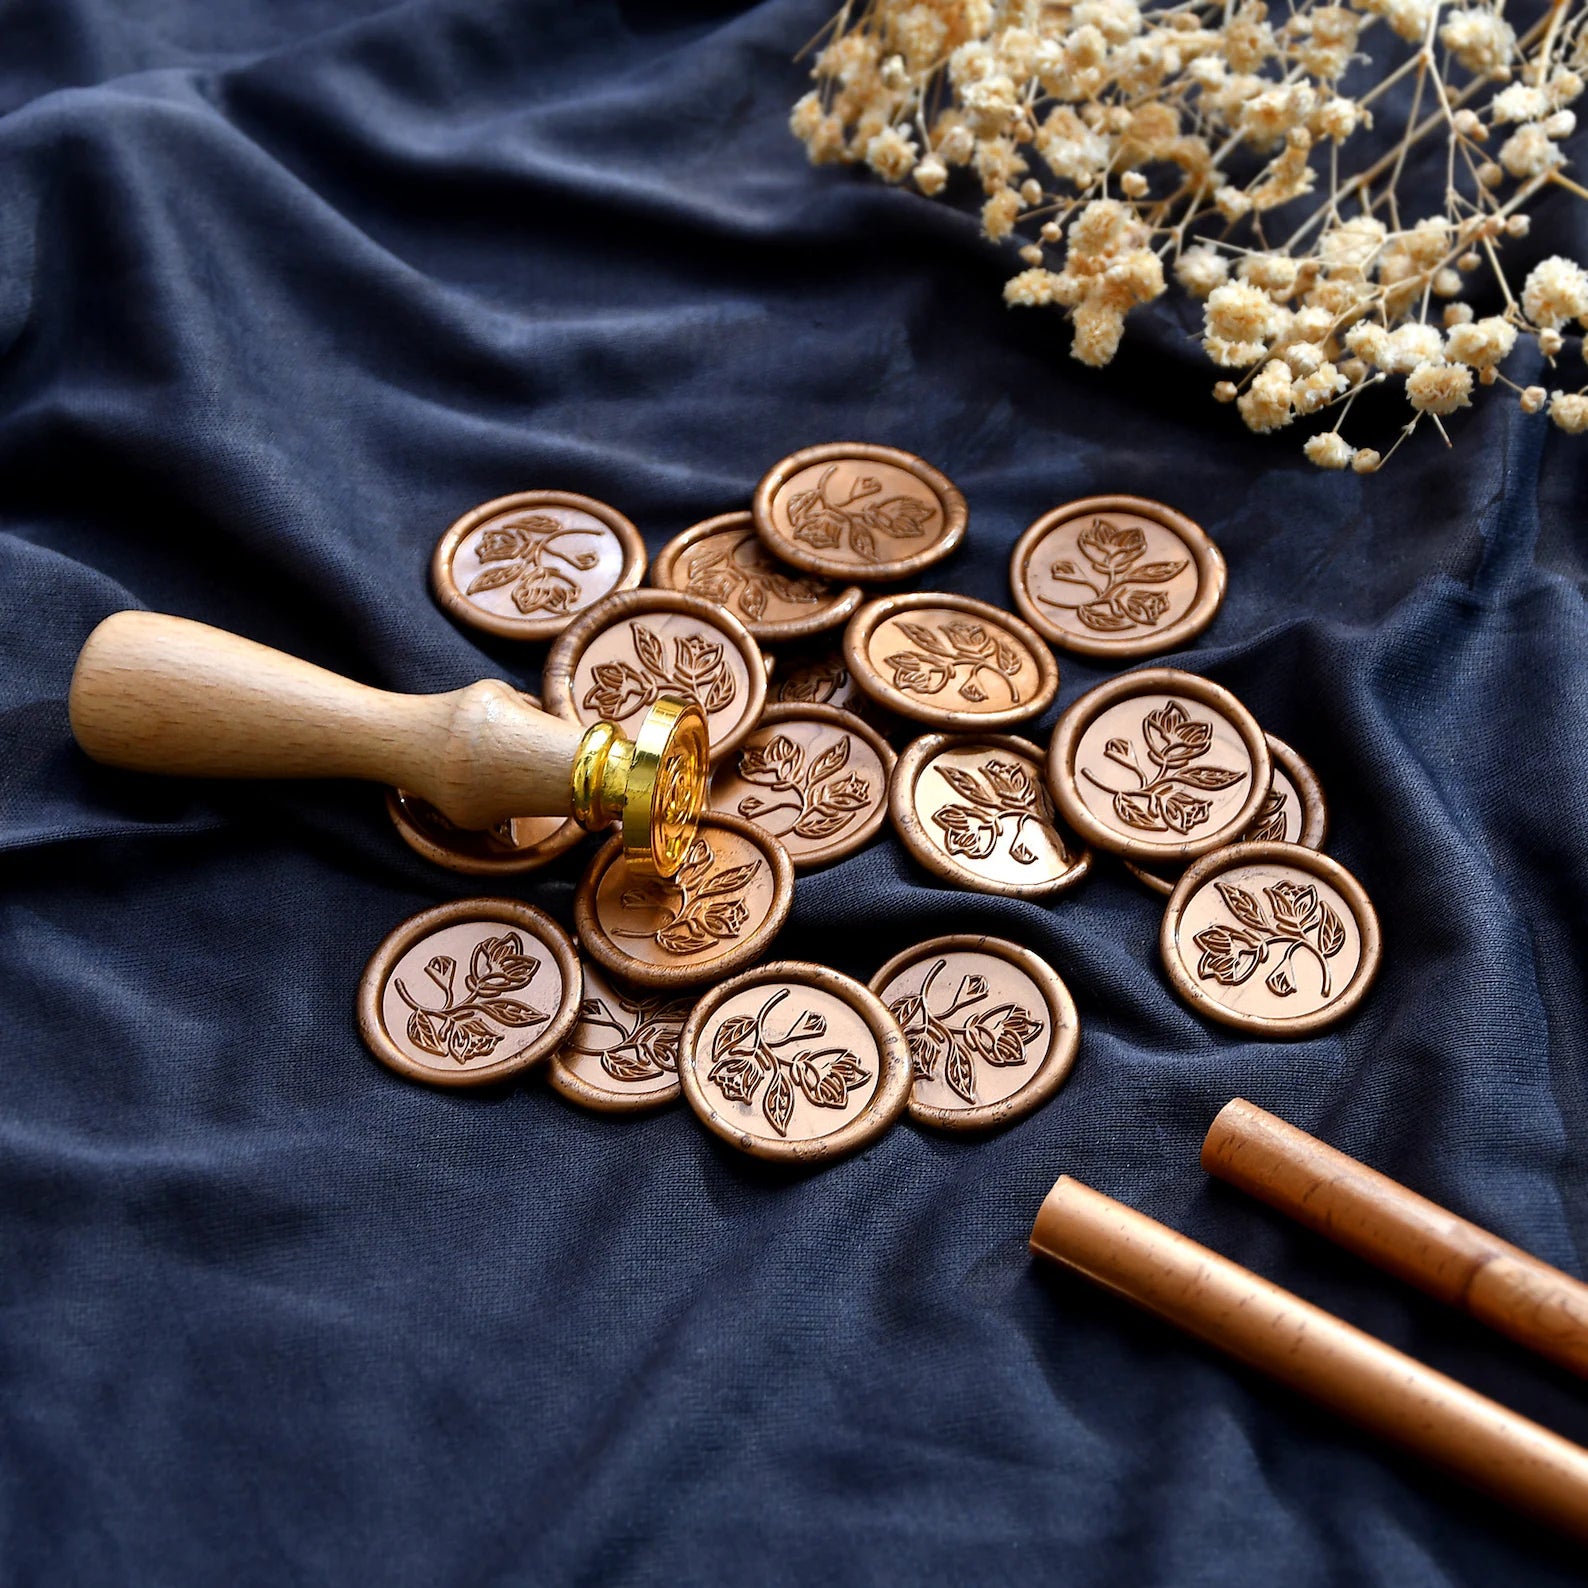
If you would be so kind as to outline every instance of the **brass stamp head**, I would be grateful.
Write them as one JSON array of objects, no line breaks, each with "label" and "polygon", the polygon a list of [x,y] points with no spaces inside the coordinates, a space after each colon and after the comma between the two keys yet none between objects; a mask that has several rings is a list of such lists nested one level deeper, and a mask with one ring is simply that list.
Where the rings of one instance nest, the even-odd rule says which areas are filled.
[{"label": "brass stamp head", "polygon": [[670,877],[678,871],[688,853],[706,797],[709,741],[705,717],[697,703],[663,695],[649,708],[632,742],[608,721],[594,724],[582,738],[570,776],[574,819],[587,830],[598,830],[620,820],[625,860],[640,875]]}]

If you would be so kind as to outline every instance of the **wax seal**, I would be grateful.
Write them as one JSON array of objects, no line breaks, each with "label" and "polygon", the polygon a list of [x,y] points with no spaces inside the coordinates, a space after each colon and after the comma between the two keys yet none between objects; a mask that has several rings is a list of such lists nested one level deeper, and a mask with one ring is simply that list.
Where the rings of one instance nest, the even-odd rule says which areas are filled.
[{"label": "wax seal", "polygon": [[624,1113],[658,1108],[674,1100],[679,1092],[677,1061],[680,1034],[693,1000],[630,987],[609,976],[601,967],[587,960],[582,963],[583,995],[575,1025],[548,1065],[547,1078],[554,1090],[574,1103],[599,1112]]},{"label": "wax seal", "polygon": [[916,860],[947,881],[978,891],[1019,898],[1042,898],[1064,890],[1088,874],[1092,852],[1060,831],[1044,784],[1039,750],[1015,736],[935,734],[915,739],[902,753],[890,782],[889,808],[895,830]]},{"label": "wax seal", "polygon": [[734,614],[759,641],[795,640],[843,625],[864,598],[859,585],[839,586],[775,560],[762,545],[748,511],[720,515],[688,528],[664,546],[651,567],[650,580],[655,587],[687,593],[719,604]]},{"label": "wax seal", "polygon": [[1231,842],[1257,817],[1271,786],[1272,764],[1261,728],[1231,693],[1206,679],[1173,669],[1153,668],[1122,675],[1092,689],[1072,704],[1058,720],[1049,749],[1047,782],[1061,814],[1084,840],[1139,862],[1177,864]]},{"label": "wax seal", "polygon": [[741,1151],[769,1160],[810,1164],[852,1151],[883,1133],[906,1108],[911,1084],[910,1054],[897,1021],[877,996],[859,982],[816,964],[789,961],[764,964],[716,986],[694,1007],[681,1038],[679,1064],[683,1095],[708,1129]]},{"label": "wax seal", "polygon": [[878,832],[887,816],[889,781],[896,757],[880,734],[853,716],[829,706],[769,705],[755,730],[738,749],[718,763],[711,782],[711,807],[744,817],[780,839],[797,871],[819,868],[856,851]]},{"label": "wax seal", "polygon": [[996,729],[1036,717],[1054,700],[1059,684],[1058,666],[1045,642],[1028,625],[988,604],[963,596],[936,591],[879,598],[861,607],[845,630],[843,654],[859,689],[884,708],[928,725],[957,731]]},{"label": "wax seal", "polygon": [[771,555],[797,568],[833,579],[884,582],[898,580],[935,564],[952,553],[964,538],[968,515],[963,495],[942,473],[915,455],[887,447],[858,443],[834,443],[798,450],[772,467],[757,486],[751,506],[756,529]]},{"label": "wax seal", "polygon": [[[1274,770],[1269,793],[1254,820],[1237,839],[1242,842],[1296,842],[1309,849],[1322,849],[1327,835],[1327,807],[1322,787],[1313,769],[1297,751],[1271,734],[1264,735]],[[1180,874],[1126,860],[1125,869],[1151,889],[1165,896],[1171,893]]]},{"label": "wax seal", "polygon": [[1227,580],[1225,559],[1203,529],[1188,517],[1160,503],[1131,495],[1089,497],[1051,509],[1023,532],[1012,553],[1010,575],[1012,594],[1021,613],[1043,637],[1065,650],[1096,657],[1139,658],[1181,648],[1208,626],[1222,602]]},{"label": "wax seal", "polygon": [[501,637],[534,641],[551,639],[563,630],[573,616],[612,592],[638,586],[646,571],[646,552],[639,531],[622,513],[590,497],[563,491],[529,491],[494,499],[464,514],[441,536],[431,560],[431,585],[440,604],[461,622]]},{"label": "wax seal", "polygon": [[568,936],[545,912],[506,898],[474,898],[437,906],[409,918],[384,938],[366,967],[357,996],[357,1019],[364,1042],[381,1062],[410,1079],[445,1087],[469,1087],[497,1083],[534,1065],[557,1048],[578,1018],[582,980],[578,957]]},{"label": "wax seal", "polygon": [[[528,872],[544,866],[574,847],[585,834],[576,820],[553,817],[508,817],[484,829],[462,828],[448,819],[427,800],[400,788],[387,789],[387,809],[398,834],[409,847],[429,861],[455,871],[473,875],[507,875]],[[540,699],[528,692],[520,692],[527,705],[539,710]]]},{"label": "wax seal", "polygon": [[973,1130],[1008,1124],[1034,1111],[1055,1093],[1073,1067],[1080,1038],[1074,1001],[1059,975],[1033,951],[1004,940],[974,935],[953,935],[922,943],[894,957],[878,971],[869,984],[899,1022],[909,1047],[914,1072],[909,1111],[916,1121],[949,1129]]},{"label": "wax seal", "polygon": [[1376,975],[1382,951],[1377,915],[1362,885],[1339,863],[1315,851],[1286,843],[1239,843],[1206,856],[1188,869],[1170,897],[1160,932],[1160,953],[1174,988],[1199,1014],[1242,1030],[1279,1037],[1309,1035],[1343,1018],[1361,1002]]},{"label": "wax seal", "polygon": [[701,817],[695,839],[676,874],[668,878],[637,876],[624,858],[621,844],[615,839],[598,851],[575,893],[575,926],[584,952],[613,975],[646,988],[673,989],[697,985],[742,967],[763,954],[786,920],[793,899],[794,869],[785,848],[762,828],[737,816],[709,811]]},{"label": "wax seal", "polygon": [[735,748],[752,729],[764,706],[767,686],[766,659],[742,624],[717,604],[693,596],[664,590],[630,590],[605,598],[575,620],[552,645],[543,668],[542,689],[548,711],[586,725],[605,720],[620,727],[638,721],[659,698],[674,697],[694,702],[705,716],[712,760]]}]

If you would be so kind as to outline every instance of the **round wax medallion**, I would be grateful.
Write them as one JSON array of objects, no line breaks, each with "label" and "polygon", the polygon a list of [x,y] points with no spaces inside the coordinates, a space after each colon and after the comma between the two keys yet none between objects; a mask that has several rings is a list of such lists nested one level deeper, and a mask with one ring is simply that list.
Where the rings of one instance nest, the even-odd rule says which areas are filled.
[{"label": "round wax medallion", "polygon": [[357,996],[357,1017],[362,1038],[381,1063],[412,1079],[447,1088],[495,1083],[523,1071],[555,1050],[578,1018],[582,980],[578,959],[568,935],[544,912],[509,899],[479,897],[439,906],[410,917],[385,938],[368,963]]},{"label": "round wax medallion", "polygon": [[882,582],[901,579],[939,562],[957,548],[964,537],[968,514],[963,495],[942,473],[911,453],[863,443],[835,443],[801,449],[776,464],[758,484],[751,507],[757,533],[773,556],[797,568],[836,579]]},{"label": "round wax medallion", "polygon": [[767,661],[741,623],[718,605],[694,596],[663,590],[624,591],[599,602],[567,628],[550,649],[543,670],[542,686],[549,711],[586,725],[607,720],[631,733],[657,698],[671,696],[696,701],[706,716],[712,760],[740,744],[759,718],[767,696]]},{"label": "round wax medallion", "polygon": [[1199,525],[1171,508],[1143,498],[1121,495],[1090,497],[1054,508],[1031,525],[1016,544],[1011,559],[1011,589],[1018,609],[1044,637],[1059,647],[1088,656],[1134,658],[1180,648],[1208,626],[1222,601],[1228,576],[1223,556]]},{"label": "round wax medallion", "polygon": [[909,1112],[919,1122],[951,1129],[981,1129],[1009,1123],[1032,1112],[1054,1094],[1072,1069],[1080,1039],[1074,1000],[1056,972],[1032,951],[1001,939],[956,934],[920,944],[892,958],[869,983],[899,1022],[908,1043],[914,1073]]},{"label": "round wax medallion", "polygon": [[565,628],[571,617],[612,592],[638,585],[646,570],[646,550],[635,526],[612,507],[583,495],[558,491],[529,491],[492,500],[463,515],[442,536],[431,559],[432,586],[439,603],[461,622],[501,637],[534,641],[551,639]]},{"label": "round wax medallion", "polygon": [[1160,933],[1161,958],[1177,992],[1201,1015],[1244,1030],[1279,1037],[1308,1035],[1344,1017],[1362,1000],[1376,975],[1381,955],[1380,929],[1374,908],[1358,881],[1339,862],[1295,844],[1242,843],[1228,846],[1190,866],[1171,895]]},{"label": "round wax medallion", "polygon": [[762,545],[749,512],[735,512],[711,518],[682,532],[662,549],[651,568],[651,583],[659,588],[684,592],[713,602],[732,612],[758,641],[795,639],[843,625],[863,599],[861,589],[853,584],[844,589],[776,561]]},{"label": "round wax medallion", "polygon": [[1040,754],[1028,741],[1012,736],[934,734],[915,739],[902,753],[890,782],[889,809],[896,832],[914,857],[938,876],[978,891],[1020,898],[1043,898],[1068,888],[1085,876],[1091,864],[1091,852],[1060,832],[1043,782]]},{"label": "round wax medallion", "polygon": [[863,606],[851,621],[844,636],[845,660],[859,687],[874,701],[904,716],[941,728],[965,731],[1009,726],[1039,715],[1056,696],[1059,680],[1058,666],[1046,644],[1027,625],[992,606],[966,597],[934,591],[877,599]]},{"label": "round wax medallion", "polygon": [[1262,732],[1249,712],[1226,690],[1202,677],[1157,667],[1123,675],[1091,690],[1066,709],[1055,728],[1048,756],[1047,781],[1061,814],[1085,840],[1135,861],[1179,863],[1232,842],[1257,817],[1271,786],[1272,764]]},{"label": "round wax medallion", "polygon": [[[1238,842],[1293,842],[1310,849],[1322,849],[1327,833],[1327,808],[1321,785],[1312,768],[1293,748],[1270,733],[1264,735],[1274,769],[1270,791],[1255,819],[1238,838]],[[1178,880],[1178,874],[1126,860],[1125,869],[1151,889],[1167,897]]]},{"label": "round wax medallion", "polygon": [[797,871],[816,868],[853,853],[877,833],[886,818],[889,780],[896,757],[881,735],[852,716],[829,706],[768,706],[756,728],[735,753],[719,762],[711,784],[711,806],[750,820],[782,841]]},{"label": "round wax medallion", "polygon": [[576,928],[585,953],[614,975],[643,987],[668,989],[697,985],[744,966],[763,954],[784,923],[792,904],[795,871],[784,847],[766,831],[741,817],[709,811],[702,816],[695,840],[677,874],[670,878],[637,878],[624,860],[621,839],[613,838],[597,853],[576,892],[574,911]]},{"label": "round wax medallion", "polygon": [[791,961],[766,963],[709,991],[691,1014],[681,1037],[679,1063],[683,1094],[707,1128],[740,1150],[770,1160],[811,1164],[854,1150],[882,1133],[905,1110],[911,1085],[910,1055],[899,1025],[880,1000],[861,983],[819,965]]},{"label": "round wax medallion", "polygon": [[679,1037],[692,1005],[691,1000],[626,987],[589,961],[582,964],[584,994],[573,1029],[548,1066],[547,1077],[553,1089],[574,1103],[601,1112],[632,1112],[660,1107],[678,1097],[677,1061]]},{"label": "round wax medallion", "polygon": [[[424,858],[454,871],[475,875],[506,875],[531,871],[549,863],[579,843],[586,834],[572,818],[538,817],[509,818],[484,831],[458,827],[424,799],[400,788],[387,790],[387,810],[401,839]],[[540,699],[528,692],[520,692],[530,705],[540,710]]]}]

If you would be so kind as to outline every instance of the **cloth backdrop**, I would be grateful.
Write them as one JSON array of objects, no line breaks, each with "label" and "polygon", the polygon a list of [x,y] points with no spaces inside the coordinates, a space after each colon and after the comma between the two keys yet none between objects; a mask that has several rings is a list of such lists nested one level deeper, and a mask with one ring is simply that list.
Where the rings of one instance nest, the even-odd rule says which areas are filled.
[{"label": "cloth backdrop", "polygon": [[[1588,1262],[1585,921],[1588,904],[1588,448],[1497,399],[1455,420],[1456,451],[1421,433],[1376,480],[1313,472],[1293,437],[1248,437],[1172,309],[1140,315],[1108,372],[1075,365],[1061,317],[1001,306],[1012,258],[979,241],[973,220],[850,171],[812,170],[784,125],[827,0],[664,5],[587,0],[14,0],[0,8],[0,1439],[0,1576],[9,1584],[888,1582],[1231,1585],[1568,1583],[1582,1556],[1078,1282],[1032,1267],[1025,1236],[1050,1181],[1069,1171],[1575,1439],[1588,1439],[1585,1388],[1203,1176],[1196,1152],[1215,1109],[1243,1094],[1578,1275]],[[1180,661],[1228,686],[1315,763],[1333,803],[1332,851],[1364,880],[1384,918],[1384,974],[1356,1019],[1314,1040],[1272,1044],[1206,1025],[1174,998],[1155,957],[1161,903],[1110,864],[1056,902],[1018,903],[941,886],[887,839],[800,885],[779,949],[867,978],[887,955],[938,930],[997,932],[1039,950],[1073,988],[1084,1032],[1076,1071],[1049,1107],[990,1140],[896,1128],[857,1158],[796,1178],[733,1154],[678,1108],[628,1121],[578,1112],[535,1078],[479,1096],[421,1089],[381,1069],[357,1038],[352,994],[368,953],[408,913],[480,889],[407,851],[370,786],[182,784],[95,769],[70,745],[64,701],[74,654],[97,619],[129,605],[205,619],[385,688],[434,692],[493,675],[534,687],[541,655],[454,627],[427,593],[428,551],[458,512],[510,490],[565,487],[612,501],[658,546],[702,516],[738,507],[782,453],[831,438],[901,444],[945,469],[972,504],[969,544],[933,581],[1006,604],[1008,549],[1038,512],[1094,491],[1160,496],[1206,524],[1230,560],[1230,594],[1216,624]],[[585,851],[509,889],[567,921]],[[1062,705],[1106,673],[1063,657]],[[1538,220],[1583,252],[1563,202]]]}]

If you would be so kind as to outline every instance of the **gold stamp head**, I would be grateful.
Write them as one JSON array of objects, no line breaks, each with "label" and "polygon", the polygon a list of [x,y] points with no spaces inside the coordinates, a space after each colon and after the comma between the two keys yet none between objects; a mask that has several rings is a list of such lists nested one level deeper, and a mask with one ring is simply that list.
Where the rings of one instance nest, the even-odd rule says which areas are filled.
[{"label": "gold stamp head", "polygon": [[571,779],[574,817],[588,831],[620,821],[625,860],[640,875],[670,877],[678,871],[688,853],[706,797],[709,743],[706,718],[696,702],[663,695],[649,708],[632,742],[608,722],[597,723],[586,732],[575,760]]}]

